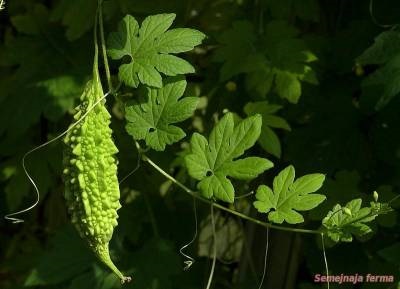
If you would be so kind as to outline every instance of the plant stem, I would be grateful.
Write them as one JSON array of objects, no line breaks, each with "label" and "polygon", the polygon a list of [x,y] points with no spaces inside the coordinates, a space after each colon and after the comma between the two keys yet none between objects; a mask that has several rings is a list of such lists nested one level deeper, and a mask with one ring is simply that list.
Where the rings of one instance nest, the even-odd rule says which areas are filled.
[{"label": "plant stem", "polygon": [[[161,168],[148,157],[142,153],[142,159],[149,164],[164,176],[182,189],[187,193],[192,196],[219,209],[222,210],[246,220],[257,224],[264,227],[274,229],[285,231],[301,233],[316,234],[321,234],[321,230],[315,230],[295,228],[286,227],[272,224],[268,223],[255,219],[237,211],[233,210],[207,199],[201,197],[198,193],[193,191],[177,180],[170,175]],[[136,144],[138,147],[139,149],[139,144]]]},{"label": "plant stem", "polygon": [[99,0],[98,5],[98,12],[99,22],[100,34],[101,46],[103,58],[104,66],[107,80],[108,88],[109,91],[114,92],[113,85],[111,80],[111,76],[107,55],[106,45],[105,41],[104,30],[103,19],[102,0]]}]

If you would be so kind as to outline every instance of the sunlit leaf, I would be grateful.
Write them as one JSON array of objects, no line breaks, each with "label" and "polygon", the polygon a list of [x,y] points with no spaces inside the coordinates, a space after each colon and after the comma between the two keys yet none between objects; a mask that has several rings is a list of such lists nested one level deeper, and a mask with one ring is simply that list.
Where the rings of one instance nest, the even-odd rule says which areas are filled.
[{"label": "sunlit leaf", "polygon": [[133,16],[128,15],[119,23],[118,31],[110,34],[108,41],[108,55],[114,59],[120,59],[125,56],[129,56],[130,62],[121,65],[119,69],[119,79],[129,86],[136,87],[141,83],[158,88],[162,86],[162,78],[160,73],[170,76],[185,74],[194,72],[194,68],[191,64],[179,57],[171,55],[192,50],[196,46],[200,44],[205,37],[205,35],[197,30],[185,28],[179,28],[168,30],[175,18],[175,14],[159,14],[146,17],[142,23],[141,28]]},{"label": "sunlit leaf", "polygon": [[190,176],[200,181],[197,185],[204,197],[209,198],[215,198],[226,202],[233,203],[235,194],[235,190],[231,182],[228,177],[244,180],[250,180],[256,177],[263,172],[273,166],[272,162],[266,159],[258,157],[249,157],[242,159],[236,159],[239,157],[256,142],[261,132],[262,119],[260,115],[251,116],[241,121],[235,125],[232,113],[227,113],[217,124],[212,131],[208,140],[203,136],[197,133],[193,134],[191,141],[191,153],[185,156],[185,162]]},{"label": "sunlit leaf", "polygon": [[149,147],[159,151],[165,150],[165,146],[176,142],[182,139],[186,134],[182,129],[172,124],[181,122],[190,117],[197,106],[198,101],[197,97],[182,97],[186,87],[186,80],[171,79],[161,88],[147,88],[147,99],[143,103],[139,101],[132,101],[126,105],[126,118],[128,122],[126,128],[127,132],[132,135],[135,139],[139,140],[144,139]]},{"label": "sunlit leaf", "polygon": [[295,170],[293,166],[288,166],[275,177],[273,183],[273,189],[265,185],[258,186],[256,197],[257,201],[254,202],[254,206],[259,212],[268,214],[269,221],[277,223],[283,223],[285,220],[287,223],[294,224],[304,222],[303,216],[296,211],[305,211],[310,210],[316,207],[326,199],[325,195],[317,194],[312,194],[316,191],[320,189],[325,179],[324,174],[311,174],[303,176],[295,180]]}]

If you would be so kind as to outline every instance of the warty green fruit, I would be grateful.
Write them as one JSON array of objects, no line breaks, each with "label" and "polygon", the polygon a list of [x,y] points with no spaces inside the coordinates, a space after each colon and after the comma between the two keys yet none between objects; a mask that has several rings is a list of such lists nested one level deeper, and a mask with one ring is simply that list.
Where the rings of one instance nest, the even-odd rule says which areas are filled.
[{"label": "warty green fruit", "polygon": [[94,68],[93,79],[87,83],[86,87],[81,97],[81,102],[74,117],[78,123],[71,126],[64,140],[65,145],[64,154],[64,166],[65,198],[72,221],[82,238],[86,240],[99,259],[118,275],[122,282],[130,281],[130,277],[125,277],[111,260],[109,252],[109,245],[114,229],[118,224],[117,220],[118,216],[117,211],[121,206],[119,201],[120,195],[117,173],[117,163],[115,155],[118,151],[112,139],[112,131],[109,126],[111,117],[105,106],[105,100],[97,101],[104,96],[99,76],[96,58]]}]

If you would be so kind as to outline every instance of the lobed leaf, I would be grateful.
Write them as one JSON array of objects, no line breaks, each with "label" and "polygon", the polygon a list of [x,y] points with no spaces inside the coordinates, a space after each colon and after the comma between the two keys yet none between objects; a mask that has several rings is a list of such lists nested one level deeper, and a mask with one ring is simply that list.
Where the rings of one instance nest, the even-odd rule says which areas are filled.
[{"label": "lobed leaf", "polygon": [[314,71],[308,64],[318,59],[307,47],[305,41],[299,38],[299,31],[295,28],[282,21],[271,21],[266,25],[264,34],[261,37],[256,35],[254,26],[249,21],[238,21],[233,23],[231,28],[226,31],[217,39],[221,45],[215,52],[214,59],[218,62],[223,62],[222,66],[220,70],[220,80],[225,81],[236,75],[246,73],[246,83],[247,87],[250,92],[255,92],[263,97],[267,94],[273,91],[281,97],[286,99],[292,103],[297,103],[301,94],[301,82],[307,82],[313,84],[318,84]]},{"label": "lobed leaf", "polygon": [[282,171],[273,179],[273,189],[265,185],[258,186],[256,197],[257,201],[254,202],[254,206],[259,212],[268,214],[268,219],[272,222],[282,224],[285,220],[287,223],[294,224],[304,222],[303,216],[296,211],[305,211],[310,210],[316,207],[326,199],[325,195],[317,194],[312,194],[316,191],[320,189],[325,179],[324,174],[312,174],[306,175],[295,180],[295,170],[293,166],[289,166]]},{"label": "lobed leaf", "polygon": [[130,62],[121,64],[119,70],[119,79],[127,85],[134,87],[138,87],[139,83],[158,88],[162,87],[162,78],[160,73],[170,76],[180,75],[194,72],[193,66],[185,60],[170,54],[174,54],[189,51],[202,42],[205,37],[203,33],[193,29],[183,28],[168,30],[172,24],[175,18],[175,14],[159,14],[146,17],[142,23],[141,28],[133,16],[129,15],[125,16],[118,26],[118,31],[111,33],[108,39],[108,55],[114,59],[121,59],[126,56],[130,57]]},{"label": "lobed leaf", "polygon": [[228,177],[244,180],[251,180],[274,165],[267,159],[256,157],[252,157],[236,160],[235,159],[239,157],[248,149],[254,145],[261,132],[261,128],[262,120],[260,115],[251,116],[241,121],[235,125],[234,118],[232,113],[227,113],[218,123],[214,128],[211,133],[208,140],[203,136],[197,133],[193,134],[191,141],[191,153],[185,156],[185,162],[190,176],[200,181],[197,185],[204,197],[209,198],[215,197],[215,198],[226,202],[233,203],[235,192],[234,188]]},{"label": "lobed leaf", "polygon": [[186,97],[182,98],[186,87],[186,81],[183,79],[169,78],[163,88],[147,88],[147,98],[144,103],[136,100],[128,102],[126,106],[126,118],[127,122],[126,129],[128,133],[138,140],[144,140],[148,146],[158,151],[164,151],[165,147],[182,139],[186,134],[182,129],[172,124],[181,122],[191,116],[196,108],[198,101],[198,97]]}]

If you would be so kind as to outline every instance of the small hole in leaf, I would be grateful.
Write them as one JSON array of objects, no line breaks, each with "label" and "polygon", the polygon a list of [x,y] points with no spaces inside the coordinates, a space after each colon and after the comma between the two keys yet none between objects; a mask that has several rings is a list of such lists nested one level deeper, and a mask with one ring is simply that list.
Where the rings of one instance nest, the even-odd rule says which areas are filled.
[{"label": "small hole in leaf", "polygon": [[149,128],[148,132],[149,130],[149,134],[150,133],[154,132],[156,129],[152,127],[150,128]]},{"label": "small hole in leaf", "polygon": [[206,176],[209,177],[213,175],[213,172],[210,170],[209,169],[206,173]]},{"label": "small hole in leaf", "polygon": [[123,64],[127,64],[131,63],[133,59],[132,58],[130,55],[126,55],[122,57],[121,61]]}]

